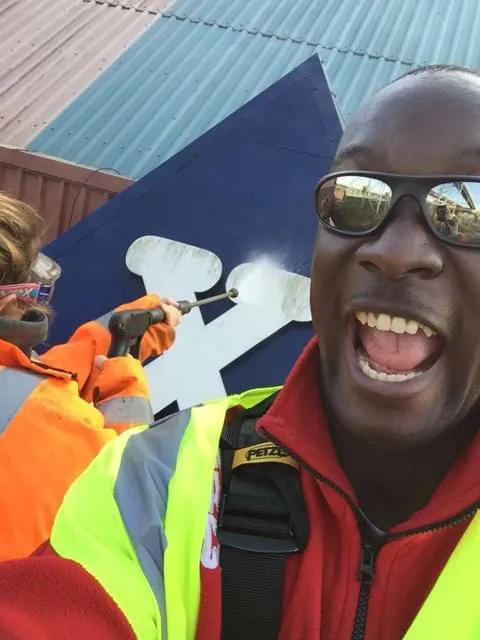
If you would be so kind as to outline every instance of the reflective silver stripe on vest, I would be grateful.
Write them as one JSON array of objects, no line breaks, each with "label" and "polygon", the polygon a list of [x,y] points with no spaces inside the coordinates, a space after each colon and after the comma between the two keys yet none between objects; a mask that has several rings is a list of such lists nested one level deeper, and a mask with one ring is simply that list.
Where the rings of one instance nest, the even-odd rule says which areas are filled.
[{"label": "reflective silver stripe on vest", "polygon": [[149,399],[133,396],[131,397],[124,397],[114,398],[95,404],[96,408],[101,412],[107,425],[116,423],[123,424],[150,425],[154,419],[152,408]]},{"label": "reflective silver stripe on vest", "polygon": [[0,435],[6,430],[9,424],[23,404],[39,384],[45,380],[46,376],[31,372],[18,369],[5,368],[0,370]]},{"label": "reflective silver stripe on vest", "polygon": [[162,620],[162,640],[167,640],[167,629],[163,567],[163,556],[167,545],[162,524],[165,517],[169,482],[173,476],[180,445],[191,417],[191,411],[188,409],[159,421],[150,429],[130,437],[124,451],[114,489],[114,496],[125,526],[143,571],[157,600]]}]

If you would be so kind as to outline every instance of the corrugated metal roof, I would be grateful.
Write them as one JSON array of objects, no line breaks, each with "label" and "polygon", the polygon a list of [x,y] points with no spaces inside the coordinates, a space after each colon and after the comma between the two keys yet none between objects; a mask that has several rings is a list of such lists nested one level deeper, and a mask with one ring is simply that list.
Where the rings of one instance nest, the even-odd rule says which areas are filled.
[{"label": "corrugated metal roof", "polygon": [[119,6],[125,9],[132,9],[136,11],[150,12],[156,14],[165,11],[174,4],[175,0],[83,0],[84,2],[110,6],[113,7]]},{"label": "corrugated metal roof", "polygon": [[358,107],[359,88],[374,90],[405,69],[405,64],[387,62],[380,69],[372,58],[274,38],[179,20],[162,18],[81,96],[30,144],[31,149],[80,163],[100,167],[114,167],[121,173],[137,179],[168,158],[316,52],[320,55],[339,101],[342,112],[348,113]]},{"label": "corrugated metal roof", "polygon": [[155,14],[130,12],[118,7],[86,3],[81,0],[1,0],[0,9],[0,143],[24,147],[51,120],[59,114],[99,76],[141,34],[158,18]]},{"label": "corrugated metal roof", "polygon": [[294,0],[234,0],[214,2],[210,0],[179,0],[164,14],[179,19],[241,30],[328,48],[417,65],[428,64],[441,58],[460,64],[471,65],[479,64],[480,50],[477,44],[480,27],[480,2],[476,0]]},{"label": "corrugated metal roof", "polygon": [[161,12],[167,17],[247,32],[316,46],[412,64],[422,65],[447,56],[450,63],[472,66],[479,64],[480,54],[477,42],[480,25],[480,2],[476,0],[294,0],[231,0],[225,1],[195,0],[113,0],[114,5],[133,6],[137,9]]},{"label": "corrugated metal roof", "polygon": [[138,178],[171,156],[313,54],[320,56],[343,115],[348,119],[371,94],[414,66],[441,62],[480,67],[480,47],[476,46],[476,33],[480,32],[480,3],[474,0],[273,0],[177,0],[149,30],[69,108],[32,142],[31,148],[84,164],[115,168],[125,175]]}]

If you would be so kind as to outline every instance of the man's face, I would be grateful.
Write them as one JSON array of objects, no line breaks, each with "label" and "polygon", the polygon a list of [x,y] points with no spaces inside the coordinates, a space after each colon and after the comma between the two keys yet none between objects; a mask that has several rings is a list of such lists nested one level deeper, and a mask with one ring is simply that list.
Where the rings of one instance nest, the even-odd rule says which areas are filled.
[{"label": "man's face", "polygon": [[[480,249],[455,247],[437,240],[428,227],[414,198],[407,195],[397,202],[385,227],[373,236],[359,238],[345,237],[319,227],[313,260],[311,295],[312,314],[319,343],[323,390],[337,421],[346,429],[369,441],[385,441],[405,446],[430,440],[456,425],[470,411],[480,395]],[[452,72],[433,75],[422,74],[401,80],[378,95],[346,130],[338,151],[335,170],[356,170],[413,175],[480,175],[480,79]],[[408,339],[397,341],[398,361],[392,355],[392,340],[375,328],[366,328],[356,319],[361,312],[418,322],[436,331],[437,336],[428,337],[429,332],[419,331],[414,341]],[[409,349],[429,357],[405,371]],[[375,377],[365,374],[359,360],[362,355],[375,371],[388,374]]]}]

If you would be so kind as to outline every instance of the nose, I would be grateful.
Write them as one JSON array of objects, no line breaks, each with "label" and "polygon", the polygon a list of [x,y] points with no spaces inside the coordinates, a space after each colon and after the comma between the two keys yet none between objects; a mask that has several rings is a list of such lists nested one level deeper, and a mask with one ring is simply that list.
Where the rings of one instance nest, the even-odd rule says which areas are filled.
[{"label": "nose", "polygon": [[418,203],[413,197],[403,196],[390,213],[389,220],[380,234],[373,237],[359,247],[357,254],[358,263],[367,270],[380,272],[390,280],[399,280],[413,275],[425,279],[435,278],[444,268],[441,242],[436,239],[422,218]]}]

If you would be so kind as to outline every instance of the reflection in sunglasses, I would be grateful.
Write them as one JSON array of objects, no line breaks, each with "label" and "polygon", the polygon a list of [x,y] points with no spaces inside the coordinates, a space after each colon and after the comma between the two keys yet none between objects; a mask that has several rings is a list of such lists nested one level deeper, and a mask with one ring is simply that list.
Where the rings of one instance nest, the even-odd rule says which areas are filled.
[{"label": "reflection in sunglasses", "polygon": [[[368,233],[377,227],[389,212],[392,199],[392,189],[384,180],[371,176],[351,175],[334,177],[322,184],[317,195],[317,210],[322,220],[333,229],[357,234]],[[427,193],[425,198],[433,227],[438,235],[462,243],[480,244],[480,206],[476,204],[480,199],[480,182],[456,182],[452,181],[436,185]]]},{"label": "reflection in sunglasses", "polygon": [[460,182],[456,183],[445,183],[437,186],[426,196],[432,216],[432,220],[439,232],[454,239],[459,242],[477,242],[480,236],[480,227],[479,210],[475,201],[475,191],[478,191],[478,183],[471,183]]},{"label": "reflection in sunglasses", "polygon": [[321,188],[321,197],[319,201],[319,211],[324,220],[333,228],[346,229],[353,229],[357,231],[365,231],[377,225],[379,217],[383,217],[388,209],[392,193],[390,188],[383,182],[377,179],[363,176],[342,176],[334,180],[329,181]]}]

